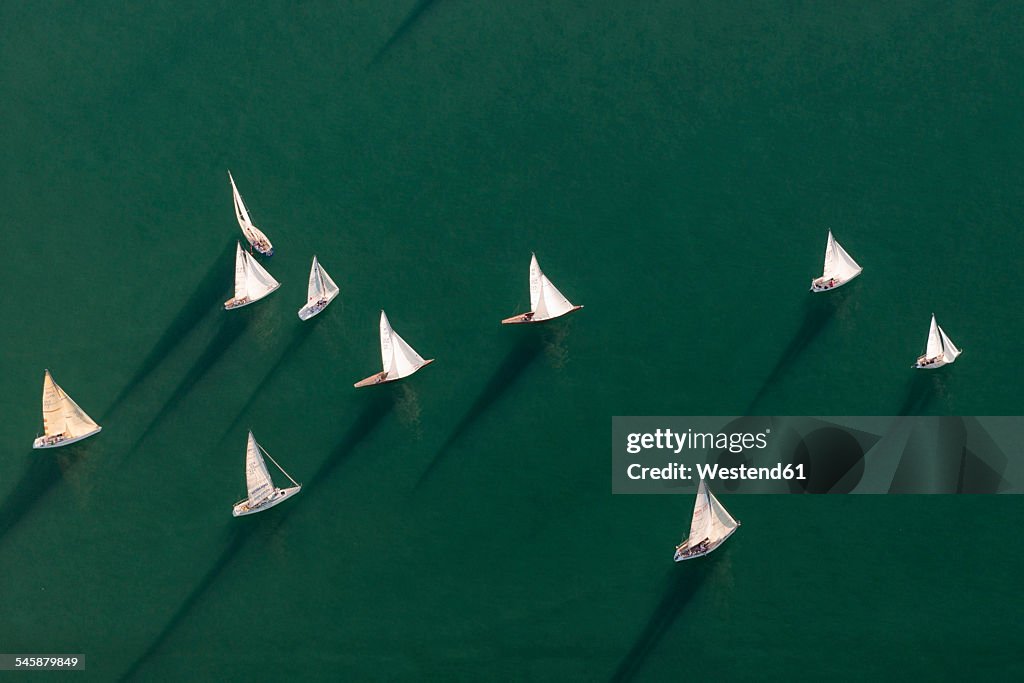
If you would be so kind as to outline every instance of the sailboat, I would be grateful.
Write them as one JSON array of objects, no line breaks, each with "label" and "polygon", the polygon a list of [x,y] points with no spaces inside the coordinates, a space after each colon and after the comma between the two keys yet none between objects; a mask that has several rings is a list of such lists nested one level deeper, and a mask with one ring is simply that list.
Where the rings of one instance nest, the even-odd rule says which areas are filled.
[{"label": "sailboat", "polygon": [[829,230],[826,246],[823,272],[822,276],[812,281],[810,291],[819,292],[831,290],[843,285],[861,274],[862,268],[845,250],[834,238]]},{"label": "sailboat", "polygon": [[[260,512],[276,505],[299,492],[301,487],[255,440],[253,434],[249,430],[246,457],[246,473],[247,497],[234,505],[232,514],[236,517]],[[287,488],[280,488],[275,485],[268,471],[263,456],[264,455],[295,485]]]},{"label": "sailboat", "polygon": [[224,303],[225,309],[229,310],[245,306],[265,297],[277,289],[281,285],[256,260],[252,255],[242,249],[239,241],[237,244],[235,270],[234,296]]},{"label": "sailboat", "polygon": [[408,376],[434,361],[434,359],[425,360],[403,339],[392,329],[385,312],[381,310],[380,325],[380,337],[383,371],[370,376],[354,384],[358,388],[397,380]]},{"label": "sailboat", "polygon": [[307,303],[298,312],[299,318],[304,321],[320,313],[338,294],[340,290],[324,269],[320,265],[316,256],[314,255],[310,272],[307,293]]},{"label": "sailboat", "polygon": [[42,405],[44,428],[44,435],[35,439],[33,443],[33,449],[51,448],[67,445],[84,439],[101,431],[101,427],[86,414],[56,383],[47,368],[44,374]]},{"label": "sailboat", "polygon": [[236,215],[239,225],[248,242],[259,252],[268,256],[272,256],[274,252],[273,246],[267,236],[252,223],[246,207],[229,170],[228,172],[233,194],[233,198]]},{"label": "sailboat", "polygon": [[935,369],[954,362],[958,356],[962,353],[962,349],[958,349],[938,324],[933,313],[931,320],[928,338],[924,354],[919,357],[913,367],[921,369]]},{"label": "sailboat", "polygon": [[583,305],[573,305],[551,282],[540,269],[536,256],[532,254],[530,269],[530,285],[531,311],[502,320],[502,324],[535,323],[544,321],[559,317],[580,309]]},{"label": "sailboat", "polygon": [[678,562],[706,555],[720,546],[740,525],[709,490],[704,480],[701,479],[696,496],[689,535],[675,550],[674,560]]}]

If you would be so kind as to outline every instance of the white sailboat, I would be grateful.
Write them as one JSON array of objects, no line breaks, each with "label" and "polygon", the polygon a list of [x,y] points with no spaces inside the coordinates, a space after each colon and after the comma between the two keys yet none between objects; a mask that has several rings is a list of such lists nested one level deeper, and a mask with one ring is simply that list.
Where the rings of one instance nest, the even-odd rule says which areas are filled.
[{"label": "white sailboat", "polygon": [[557,318],[582,308],[582,305],[573,305],[551,282],[540,269],[536,256],[532,254],[530,269],[530,285],[531,311],[502,320],[502,324],[535,323]]},{"label": "white sailboat", "polygon": [[935,369],[954,362],[958,356],[962,353],[962,349],[958,349],[938,324],[933,313],[931,320],[925,353],[919,357],[913,367],[921,369]]},{"label": "white sailboat", "polygon": [[845,250],[834,238],[829,230],[826,247],[823,272],[822,276],[813,280],[810,291],[819,292],[831,290],[843,285],[856,277],[862,272],[862,268]]},{"label": "white sailboat", "polygon": [[226,310],[230,310],[247,305],[265,297],[277,289],[281,285],[256,260],[252,255],[242,249],[239,242],[236,249],[234,296],[223,304]]},{"label": "white sailboat", "polygon": [[[248,435],[246,458],[246,473],[247,497],[234,505],[232,514],[236,517],[256,513],[270,508],[299,492],[301,487],[255,440],[251,430]],[[267,469],[263,456],[264,454],[295,486],[284,488],[280,488],[275,485]]]},{"label": "white sailboat", "polygon": [[304,321],[320,313],[338,294],[340,290],[324,269],[320,265],[316,256],[314,255],[310,272],[307,293],[307,303],[298,312],[299,318]]},{"label": "white sailboat", "polygon": [[358,388],[397,380],[408,376],[434,361],[434,359],[425,360],[403,339],[392,329],[385,313],[381,310],[380,325],[380,337],[383,371],[370,376],[358,382],[354,386]]},{"label": "white sailboat", "polygon": [[693,511],[689,535],[675,550],[674,560],[678,562],[706,555],[720,546],[740,525],[709,490],[703,478],[699,485]]},{"label": "white sailboat", "polygon": [[45,369],[43,387],[42,404],[44,435],[35,439],[33,445],[33,449],[51,448],[67,445],[84,439],[101,431],[101,427],[86,414],[54,381],[49,371]]},{"label": "white sailboat", "polygon": [[228,171],[233,194],[233,198],[236,215],[239,225],[248,242],[259,252],[268,256],[272,256],[274,252],[273,246],[267,236],[252,223],[247,209],[231,175],[230,171]]}]

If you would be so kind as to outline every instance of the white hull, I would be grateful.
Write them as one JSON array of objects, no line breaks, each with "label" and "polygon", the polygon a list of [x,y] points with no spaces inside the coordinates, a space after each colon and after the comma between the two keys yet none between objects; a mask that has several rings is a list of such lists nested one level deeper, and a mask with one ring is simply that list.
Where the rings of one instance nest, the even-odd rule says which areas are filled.
[{"label": "white hull", "polygon": [[918,358],[918,359],[913,367],[915,369],[926,369],[933,370],[951,364],[943,358],[934,359],[930,362],[925,362],[929,360],[923,356]]},{"label": "white hull", "polygon": [[[845,279],[836,278],[818,278],[812,281],[810,292],[819,292],[830,291],[842,286],[856,278],[861,273],[857,273],[849,278]],[[830,279],[833,281],[833,284],[828,284]]]},{"label": "white hull", "polygon": [[278,284],[261,296],[254,299],[247,298],[240,300],[234,298],[230,299],[224,303],[225,310],[231,310],[243,307],[261,300],[275,291],[280,287],[280,282]]},{"label": "white hull", "polygon": [[99,433],[103,427],[97,427],[96,429],[83,435],[68,439],[62,439],[50,443],[46,443],[46,437],[39,437],[34,440],[33,445],[33,449],[43,449],[60,447],[74,443]]},{"label": "white hull", "polygon": [[711,544],[705,549],[699,552],[688,554],[683,554],[686,550],[684,546],[677,547],[674,557],[674,562],[680,562],[704,556],[712,552],[722,545],[739,527],[740,524],[737,520],[737,526],[730,531],[727,535],[713,544]]},{"label": "white hull", "polygon": [[336,293],[327,299],[325,303],[321,304],[318,302],[309,302],[302,308],[298,312],[298,316],[300,320],[305,321],[317,315],[325,309],[337,295]]},{"label": "white hull", "polygon": [[249,508],[248,498],[235,504],[232,514],[236,517],[258,513],[275,506],[292,496],[296,494],[301,490],[301,486],[296,486],[283,489],[278,488],[271,497],[253,508]]},{"label": "white hull", "polygon": [[502,324],[521,324],[540,323],[559,318],[574,312],[583,308],[583,305],[577,305],[561,314],[539,319],[534,317],[534,313],[532,312],[515,316],[501,320]]}]

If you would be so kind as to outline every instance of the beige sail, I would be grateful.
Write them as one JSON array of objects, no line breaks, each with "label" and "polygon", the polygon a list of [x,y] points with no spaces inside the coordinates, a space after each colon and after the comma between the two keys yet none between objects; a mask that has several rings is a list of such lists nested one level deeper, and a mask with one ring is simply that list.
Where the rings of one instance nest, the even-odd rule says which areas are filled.
[{"label": "beige sail", "polygon": [[85,438],[101,431],[101,427],[65,393],[54,380],[50,372],[46,370],[44,374],[42,405],[44,436],[36,439],[33,448],[45,448],[65,445]]}]

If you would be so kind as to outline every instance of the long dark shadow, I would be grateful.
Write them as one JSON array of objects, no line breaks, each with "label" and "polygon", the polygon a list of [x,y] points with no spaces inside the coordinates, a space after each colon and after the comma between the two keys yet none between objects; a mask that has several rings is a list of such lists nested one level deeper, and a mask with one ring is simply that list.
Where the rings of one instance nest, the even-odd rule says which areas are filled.
[{"label": "long dark shadow", "polygon": [[196,383],[211,369],[242,334],[248,326],[248,317],[244,312],[233,314],[228,313],[223,317],[217,333],[197,359],[170,396],[132,445],[127,453],[132,454],[153,430],[173,411],[188,394]]},{"label": "long dark shadow", "polygon": [[384,44],[377,52],[371,61],[370,66],[377,64],[383,57],[388,50],[406,34],[424,13],[428,9],[435,4],[436,0],[418,0],[417,4],[410,11]]},{"label": "long dark shadow", "polygon": [[247,414],[252,405],[261,394],[266,386],[285,363],[301,347],[311,334],[316,323],[309,322],[303,324],[294,334],[291,340],[281,353],[275,362],[271,365],[262,378],[250,394],[245,403],[239,410],[217,443],[219,447],[231,435]]},{"label": "long dark shadow", "polygon": [[430,477],[446,457],[451,448],[463,435],[498,399],[502,397],[521,375],[524,369],[532,363],[540,354],[544,347],[540,336],[532,334],[533,330],[523,330],[524,334],[506,356],[485,384],[483,388],[462,418],[437,451],[415,485],[414,490],[419,489]]},{"label": "long dark shadow", "polygon": [[[53,452],[32,450],[29,455],[29,465],[10,493],[0,505],[0,540],[17,524],[61,477],[62,469]],[[74,464],[77,460],[73,451],[68,464]],[[63,447],[69,449],[75,448],[77,444]]]},{"label": "long dark shadow", "polygon": [[145,663],[155,654],[170,635],[187,616],[190,611],[228,566],[257,527],[261,520],[242,518],[230,528],[224,549],[210,568],[197,583],[171,616],[168,621],[142,654],[138,657],[121,677],[122,681],[131,680]]},{"label": "long dark shadow", "polygon": [[896,415],[903,416],[919,415],[927,407],[932,395],[936,379],[930,374],[937,371],[921,370],[910,370],[916,373],[909,381],[907,391],[903,401]]},{"label": "long dark shadow", "polygon": [[826,294],[810,295],[805,307],[803,320],[795,334],[787,345],[745,411],[745,415],[753,415],[761,400],[785,375],[831,320],[847,295],[847,291],[837,291]]},{"label": "long dark shadow", "polygon": [[610,680],[614,683],[621,683],[632,680],[658,644],[705,581],[710,571],[711,565],[717,558],[713,555],[702,559],[688,561],[684,565],[672,567],[669,571],[662,597],[648,619],[646,625],[620,663]]},{"label": "long dark shadow", "polygon": [[131,378],[118,394],[100,421],[104,420],[118,408],[128,396],[180,343],[183,339],[208,312],[219,307],[225,284],[230,280],[231,272],[228,266],[229,260],[235,248],[235,241],[226,244],[223,251],[218,255],[177,314],[164,331]]},{"label": "long dark shadow", "polygon": [[[236,520],[231,529],[224,549],[210,568],[188,594],[144,652],[137,658],[121,678],[129,681],[149,659],[153,656],[230,564],[258,528],[274,529],[282,524],[296,507],[287,504],[268,513],[266,517],[261,514]],[[359,444],[371,434],[394,406],[394,398],[390,388],[372,398],[317,471],[303,482],[303,490],[300,495],[307,497],[325,481],[337,467],[351,456]],[[294,503],[300,503],[303,498],[299,497]]]}]

